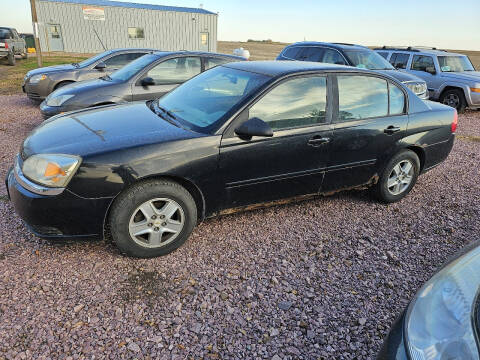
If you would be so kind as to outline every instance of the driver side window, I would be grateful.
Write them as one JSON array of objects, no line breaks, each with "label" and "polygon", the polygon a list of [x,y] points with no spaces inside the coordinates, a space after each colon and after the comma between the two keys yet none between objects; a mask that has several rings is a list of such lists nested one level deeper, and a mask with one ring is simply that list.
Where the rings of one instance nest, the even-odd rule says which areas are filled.
[{"label": "driver side window", "polygon": [[154,80],[156,85],[165,84],[180,84],[193,77],[201,72],[201,62],[199,57],[178,57],[180,58],[175,58],[164,61],[149,70],[145,76],[150,77]]},{"label": "driver side window", "polygon": [[269,124],[273,131],[292,128],[309,126],[326,122],[327,86],[327,79],[323,76],[313,76],[292,79],[284,82],[274,88],[250,108],[249,115],[250,119],[256,117],[264,121]]}]

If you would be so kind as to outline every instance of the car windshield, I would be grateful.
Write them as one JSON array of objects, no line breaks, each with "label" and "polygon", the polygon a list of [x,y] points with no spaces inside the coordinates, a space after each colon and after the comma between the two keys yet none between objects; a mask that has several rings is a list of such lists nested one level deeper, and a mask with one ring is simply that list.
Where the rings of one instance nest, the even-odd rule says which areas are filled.
[{"label": "car windshield", "polygon": [[218,66],[191,79],[158,100],[158,106],[167,111],[184,126],[196,132],[212,133],[222,125],[221,120],[238,110],[238,105],[256,89],[270,80],[269,76],[235,69],[224,66]]},{"label": "car windshield", "polygon": [[142,56],[129,63],[120,69],[114,72],[110,75],[108,79],[111,80],[122,82],[126,81],[130,79],[140,71],[159,58],[158,55],[152,54],[148,54],[143,56]]},{"label": "car windshield", "polygon": [[94,63],[107,55],[108,55],[112,52],[111,51],[108,51],[101,53],[94,56],[83,61],[77,64],[81,67],[84,67],[92,65]]},{"label": "car windshield", "polygon": [[354,66],[361,68],[373,70],[394,70],[394,67],[385,59],[377,53],[373,51],[367,50],[344,50],[344,53]]},{"label": "car windshield", "polygon": [[456,72],[471,71],[475,71],[475,69],[467,56],[463,56],[459,55],[460,56],[438,56],[439,65],[442,72]]},{"label": "car windshield", "polygon": [[0,39],[7,39],[11,37],[11,34],[9,30],[8,29],[0,28]]}]

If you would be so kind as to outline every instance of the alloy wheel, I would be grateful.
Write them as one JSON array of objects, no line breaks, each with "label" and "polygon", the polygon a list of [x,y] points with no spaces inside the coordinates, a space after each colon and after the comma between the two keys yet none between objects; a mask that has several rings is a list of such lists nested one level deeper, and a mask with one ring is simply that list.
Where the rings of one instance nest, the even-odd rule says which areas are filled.
[{"label": "alloy wheel", "polygon": [[400,161],[397,165],[396,164],[393,168],[388,178],[387,183],[387,187],[389,192],[393,195],[398,195],[402,193],[407,190],[411,183],[413,178],[414,172],[414,167],[410,160],[405,160]]},{"label": "alloy wheel", "polygon": [[151,248],[157,248],[162,247],[172,242],[181,232],[185,224],[185,216],[184,211],[180,205],[174,200],[167,198],[156,198],[145,202],[138,207],[133,213],[129,222],[129,233],[133,240],[140,246]]},{"label": "alloy wheel", "polygon": [[449,93],[449,94],[445,96],[443,100],[443,104],[456,108],[458,107],[460,103],[460,99],[458,95],[454,93]]}]

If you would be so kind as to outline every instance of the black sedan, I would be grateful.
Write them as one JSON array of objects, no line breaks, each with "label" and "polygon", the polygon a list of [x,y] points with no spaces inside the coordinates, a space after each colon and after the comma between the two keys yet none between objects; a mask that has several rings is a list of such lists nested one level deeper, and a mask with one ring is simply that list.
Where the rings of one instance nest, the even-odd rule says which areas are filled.
[{"label": "black sedan", "polygon": [[422,287],[405,311],[395,323],[391,330],[377,359],[382,360],[418,360],[422,359],[431,360],[476,360],[480,359],[479,335],[480,331],[480,243],[476,242],[465,249],[438,272]]},{"label": "black sedan", "polygon": [[102,236],[108,228],[121,252],[132,256],[149,257],[167,254],[184,243],[197,223],[205,218],[253,204],[307,194],[328,193],[344,189],[371,187],[379,200],[386,202],[398,201],[408,194],[421,174],[442,162],[448,155],[453,145],[457,119],[455,110],[445,105],[422,101],[394,78],[367,70],[308,62],[238,62],[216,67],[193,78],[158,100],[83,110],[56,117],[39,126],[26,138],[7,181],[10,197],[18,213],[40,237]]},{"label": "black sedan", "polygon": [[22,89],[30,99],[37,101],[43,100],[53,91],[69,84],[81,81],[100,78],[121,68],[135,59],[155,50],[151,49],[112,49],[96,55],[78,63],[66,64],[38,68],[30,71],[26,74],[22,85]]},{"label": "black sedan", "polygon": [[245,59],[237,56],[204,52],[194,52],[181,51],[177,52],[157,52],[148,54],[134,61],[117,71],[98,79],[76,83],[69,86],[65,86],[49,95],[40,107],[43,117],[47,118],[60,113],[101,105],[122,103],[140,100],[149,100],[159,98],[183,82],[204,71],[215,66],[235,61],[244,61]]}]

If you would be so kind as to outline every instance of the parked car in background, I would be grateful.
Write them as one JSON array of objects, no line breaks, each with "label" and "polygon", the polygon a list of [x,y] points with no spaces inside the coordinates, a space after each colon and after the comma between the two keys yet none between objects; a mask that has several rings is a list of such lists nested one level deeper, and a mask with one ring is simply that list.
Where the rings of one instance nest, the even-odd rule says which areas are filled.
[{"label": "parked car in background", "polygon": [[23,59],[27,57],[27,49],[26,45],[25,40],[20,37],[16,29],[7,27],[0,27],[0,58],[6,58],[9,65],[15,65],[16,62],[15,55],[21,55]]},{"label": "parked car in background", "polygon": [[135,59],[155,50],[151,49],[113,49],[96,55],[78,63],[51,66],[35,69],[30,71],[26,74],[22,85],[22,89],[30,99],[38,101],[45,99],[52,91],[69,84],[80,81],[99,78],[121,68]]},{"label": "parked car in background", "polygon": [[382,72],[394,77],[408,87],[419,97],[424,100],[429,98],[426,82],[420,78],[398,71],[384,59],[372,50],[366,47],[358,45],[338,43],[308,42],[298,42],[285,47],[278,56],[276,60],[291,60],[310,61],[352,66]]},{"label": "parked car in background", "polygon": [[478,335],[480,331],[480,304],[478,300],[480,293],[480,243],[476,242],[465,249],[424,284],[403,313],[396,321],[391,329],[377,358],[379,360],[438,360],[449,359],[470,360],[479,359],[480,347],[478,343]]},{"label": "parked car in background", "polygon": [[156,99],[162,96],[177,86],[201,72],[218,65],[236,61],[245,61],[244,57],[206,52],[195,52],[179,51],[177,52],[157,52],[146,55],[132,62],[120,70],[96,80],[86,81],[61,88],[50,94],[40,106],[40,110],[45,118],[64,112],[102,105],[117,104],[131,101]]},{"label": "parked car in background", "polygon": [[442,162],[448,155],[453,145],[457,121],[455,110],[445,105],[421,100],[400,82],[382,73],[344,66],[294,61],[247,62],[243,61],[217,66],[189,80],[159,99],[76,111],[52,118],[35,129],[25,140],[7,179],[8,194],[17,212],[39,236],[56,238],[103,235],[108,227],[119,249],[126,254],[139,257],[152,257],[170,253],[185,242],[198,222],[205,218],[251,205],[307,194],[328,193],[344,189],[372,187],[376,197],[383,202],[398,202],[413,188],[418,176]]},{"label": "parked car in background", "polygon": [[468,56],[461,54],[453,53],[442,50],[410,47],[400,48],[391,48],[385,47],[374,49],[397,68],[415,75],[426,81],[431,99],[456,108],[458,112],[464,111],[466,107],[473,108],[480,108],[480,72],[476,71]]}]

